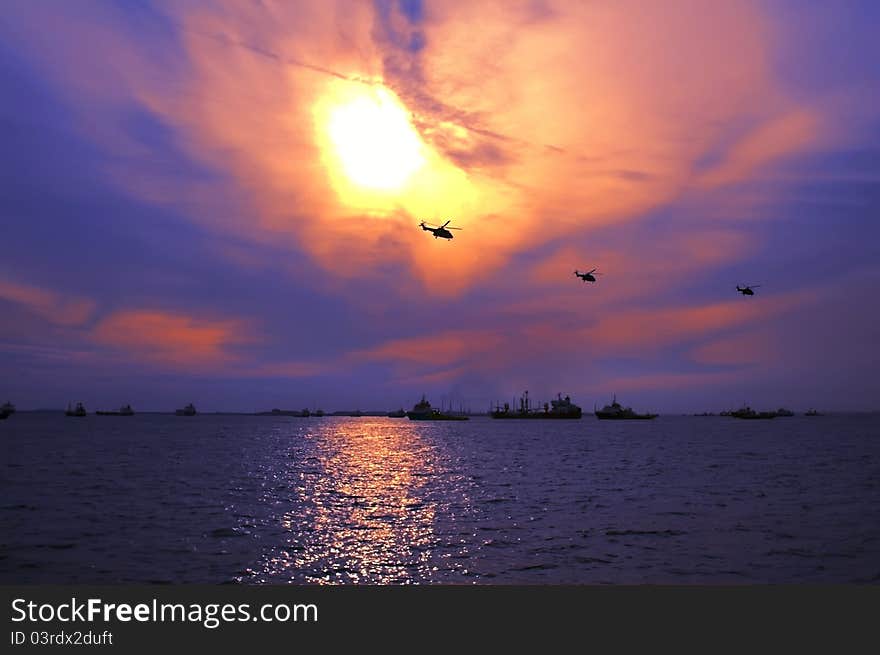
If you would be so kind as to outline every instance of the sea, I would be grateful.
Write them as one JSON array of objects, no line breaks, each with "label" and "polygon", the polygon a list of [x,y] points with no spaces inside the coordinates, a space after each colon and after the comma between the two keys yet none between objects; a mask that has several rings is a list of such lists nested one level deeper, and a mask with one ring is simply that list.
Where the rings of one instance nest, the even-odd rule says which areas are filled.
[{"label": "sea", "polygon": [[654,421],[542,420],[518,421],[476,417],[464,422],[423,422],[377,417],[278,417],[204,414],[193,417],[162,415],[64,417],[63,413],[18,412],[0,424],[0,584],[77,583],[390,584],[488,584],[691,585],[880,583],[880,415],[832,415],[745,421],[729,417],[661,416]]}]

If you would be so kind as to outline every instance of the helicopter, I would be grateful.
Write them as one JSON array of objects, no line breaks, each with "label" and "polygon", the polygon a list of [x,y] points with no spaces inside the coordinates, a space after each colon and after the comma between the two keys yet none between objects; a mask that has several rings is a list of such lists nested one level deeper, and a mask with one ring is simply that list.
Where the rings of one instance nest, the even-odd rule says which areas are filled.
[{"label": "helicopter", "polygon": [[449,230],[459,230],[463,228],[455,227],[447,227],[451,221],[451,219],[440,226],[432,226],[422,221],[419,225],[423,230],[433,232],[435,239],[439,237],[446,239],[452,239],[453,236]]},{"label": "helicopter", "polygon": [[750,296],[754,295],[753,289],[762,286],[760,285],[748,285],[741,287],[737,284],[736,290],[746,297],[746,295]]},{"label": "helicopter", "polygon": [[577,270],[575,270],[574,275],[580,278],[585,282],[596,282],[596,278],[595,278],[594,274],[597,269],[595,268],[585,273],[581,273]]}]

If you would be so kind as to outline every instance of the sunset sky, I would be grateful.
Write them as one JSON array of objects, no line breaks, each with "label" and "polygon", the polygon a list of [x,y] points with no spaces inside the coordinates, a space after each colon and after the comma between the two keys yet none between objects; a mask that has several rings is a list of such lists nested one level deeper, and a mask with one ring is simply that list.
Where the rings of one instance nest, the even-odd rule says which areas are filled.
[{"label": "sunset sky", "polygon": [[[191,401],[201,410],[408,408],[421,396],[483,408],[528,390],[534,399],[567,393],[586,410],[616,394],[627,406],[652,411],[719,411],[747,402],[758,408],[880,409],[880,46],[877,2],[728,1],[333,2],[229,1],[35,2],[5,1],[0,16],[0,397],[26,409],[84,401],[89,410],[131,404],[138,410],[169,410]],[[434,238],[417,224],[449,220],[461,229],[450,242]],[[598,283],[581,283],[572,272],[598,267]],[[736,284],[762,284],[753,298],[737,294]]]}]

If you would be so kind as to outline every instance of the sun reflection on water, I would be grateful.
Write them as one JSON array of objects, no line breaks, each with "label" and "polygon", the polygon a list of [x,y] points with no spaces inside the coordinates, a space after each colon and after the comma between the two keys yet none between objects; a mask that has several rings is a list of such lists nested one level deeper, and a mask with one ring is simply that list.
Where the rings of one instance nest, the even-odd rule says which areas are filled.
[{"label": "sun reflection on water", "polygon": [[404,421],[385,419],[360,419],[347,421],[323,421],[305,436],[307,444],[288,465],[293,468],[290,509],[281,513],[282,543],[271,548],[255,573],[256,581],[275,582],[405,584],[430,579],[443,556],[435,552],[438,541],[435,524],[446,503],[438,497],[434,484],[438,476],[446,473],[435,449],[423,433],[431,428]]}]

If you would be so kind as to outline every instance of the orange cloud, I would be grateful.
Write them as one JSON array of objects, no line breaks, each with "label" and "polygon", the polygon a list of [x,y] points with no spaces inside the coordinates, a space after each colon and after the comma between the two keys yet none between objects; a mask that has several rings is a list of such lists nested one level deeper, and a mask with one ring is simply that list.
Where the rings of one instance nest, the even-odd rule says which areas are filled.
[{"label": "orange cloud", "polygon": [[531,375],[525,371],[531,363],[542,360],[545,364],[552,361],[561,365],[572,363],[576,358],[560,351],[559,343],[571,343],[572,335],[555,326],[531,324],[504,331],[472,330],[453,330],[427,336],[391,340],[372,348],[352,353],[344,359],[349,365],[373,362],[390,364],[398,383],[403,385],[449,382],[468,373],[498,377],[503,376],[506,384],[518,387],[528,383]]},{"label": "orange cloud", "polygon": [[[78,21],[75,9],[52,8],[70,29],[55,35],[51,51],[32,47],[40,38],[20,40],[72,93],[84,129],[99,142],[130,155],[117,180],[142,197],[175,208],[210,228],[251,240],[298,247],[336,277],[351,277],[392,264],[408,269],[430,295],[451,297],[486,279],[520,251],[601,225],[631,220],[696,188],[713,189],[748,178],[773,160],[804,148],[826,127],[822,117],[787,97],[771,63],[775,34],[765,14],[751,0],[732,0],[706,10],[699,1],[586,3],[573,0],[544,3],[446,2],[426,6],[424,22],[411,27],[392,3],[389,18],[370,3],[301,2],[244,4],[231,0],[208,4],[162,4],[184,56],[171,67],[168,54],[115,30],[116,10],[108,6],[105,21]],[[172,130],[181,149],[231,182],[225,186],[133,170],[149,153],[112,121],[95,121],[90,111],[93,97],[113,107],[129,99],[147,108]],[[375,142],[370,114],[349,111],[374,102],[379,93],[404,120],[403,132],[389,132],[387,147]],[[363,186],[398,151],[420,164],[405,176],[391,170],[392,188]],[[449,218],[465,229],[449,244],[417,229],[418,220],[441,222]],[[699,163],[729,141],[732,126],[754,126],[709,172],[697,173]],[[414,150],[392,148],[401,133],[415,134]],[[40,16],[22,23],[22,33],[43,34]],[[401,46],[415,35],[424,46],[416,51]],[[337,118],[354,115],[340,132]],[[360,174],[347,175],[356,160]]]},{"label": "orange cloud", "polygon": [[745,178],[761,166],[777,158],[797,152],[816,140],[819,127],[817,114],[801,108],[788,114],[771,119],[754,130],[732,147],[723,161],[697,179],[698,184],[707,187],[716,187],[736,182]]},{"label": "orange cloud", "polygon": [[190,367],[211,368],[235,363],[240,357],[233,351],[236,346],[252,342],[253,338],[243,322],[235,320],[209,320],[178,314],[147,310],[128,310],[113,314],[102,320],[93,330],[92,337],[95,341],[130,353],[138,358],[173,367]]},{"label": "orange cloud", "polygon": [[[601,302],[615,301],[635,297],[652,295],[676,279],[737,261],[749,250],[751,244],[748,236],[742,232],[708,225],[702,228],[671,229],[663,237],[619,246],[598,243],[587,248],[581,247],[563,246],[533,266],[528,274],[530,280],[546,285],[558,286],[571,283],[574,269],[582,271],[597,268],[600,276],[594,286],[586,285],[593,296],[599,296]],[[603,291],[608,284],[613,284],[613,298],[605,298]],[[583,291],[581,285],[568,286],[568,291]]]},{"label": "orange cloud", "polygon": [[111,315],[100,322],[91,333],[92,341],[118,349],[120,358],[127,356],[138,361],[147,361],[164,368],[181,369],[192,372],[218,371],[225,369],[239,377],[254,378],[295,378],[310,377],[334,371],[341,364],[335,360],[327,362],[299,361],[274,361],[266,363],[255,362],[238,351],[243,347],[258,341],[250,323],[236,319],[211,319],[153,310],[125,310]]},{"label": "orange cloud", "polygon": [[395,384],[408,388],[417,387],[421,385],[452,384],[458,379],[472,371],[471,366],[465,365],[428,373],[419,373],[394,379]]},{"label": "orange cloud", "polygon": [[[516,252],[570,232],[633,217],[666,203],[688,188],[696,162],[726,139],[728,125],[744,120],[762,125],[729,152],[721,164],[698,180],[712,187],[740,179],[774,158],[803,147],[817,129],[814,117],[785,98],[768,63],[772,33],[764,17],[752,2],[727,2],[707,13],[699,2],[683,0],[655,5],[626,0],[608,5],[560,1],[539,12],[530,4],[452,2],[429,6],[420,28],[425,46],[417,54],[399,47],[391,31],[410,29],[397,13],[386,25],[368,4],[300,3],[293,5],[166,5],[188,57],[184,88],[158,84],[145,63],[132,67],[134,95],[183,134],[182,144],[208,165],[222,168],[235,179],[239,202],[252,209],[223,227],[253,238],[295,242],[326,268],[344,277],[390,261],[405,262],[433,295],[453,295],[489,275]],[[410,118],[425,163],[397,189],[370,189],[345,176],[334,150],[338,135],[330,132],[331,118],[369,100],[378,88],[387,90]],[[415,229],[419,219],[441,222],[450,217],[465,230],[450,244]],[[179,202],[190,193],[169,188],[164,181],[151,198]],[[216,225],[216,212],[196,203],[193,217]],[[375,167],[384,165],[384,148],[374,149]],[[429,284],[442,269],[444,285]]]},{"label": "orange cloud", "polygon": [[370,361],[391,362],[420,365],[433,365],[441,361],[446,366],[464,361],[479,353],[497,349],[504,337],[494,332],[484,331],[454,331],[423,337],[406,338],[388,341],[376,347],[352,353],[350,357],[353,361]]},{"label": "orange cloud", "polygon": [[95,304],[92,300],[75,296],[67,296],[50,290],[0,279],[0,299],[16,303],[22,305],[30,311],[55,324],[67,326],[74,326],[81,325],[88,320],[95,308]]},{"label": "orange cloud", "polygon": [[[427,336],[391,340],[372,348],[351,353],[339,361],[355,365],[370,362],[390,363],[405,380],[432,382],[447,381],[465,373],[504,374],[509,382],[512,374],[540,360],[561,370],[589,364],[590,359],[598,355],[607,358],[655,353],[665,348],[715,337],[735,328],[757,325],[792,309],[813,298],[812,292],[772,298],[772,302],[754,302],[748,299],[702,305],[640,310],[617,309],[600,312],[593,306],[561,301],[558,296],[523,300],[506,309],[524,318],[505,331],[471,330],[453,330]],[[697,347],[694,352],[695,362],[711,364],[752,362],[752,354],[734,359],[736,340],[729,344]],[[558,314],[560,304],[574,307],[570,312]],[[758,347],[750,340],[740,346],[746,348]],[[554,309],[553,320],[546,319]]]},{"label": "orange cloud", "polygon": [[793,299],[775,301],[773,305],[731,301],[700,306],[652,310],[631,310],[604,317],[586,333],[594,341],[617,352],[642,349],[653,350],[660,347],[677,343],[683,343],[700,336],[746,324],[774,315],[793,306],[797,301]]},{"label": "orange cloud", "polygon": [[601,319],[596,327],[590,330],[591,337],[606,346],[615,347],[631,346],[640,347],[655,347],[689,339],[705,333],[741,324],[753,319],[760,314],[755,307],[744,307],[733,302],[727,302],[699,307],[652,310],[634,310]]}]

